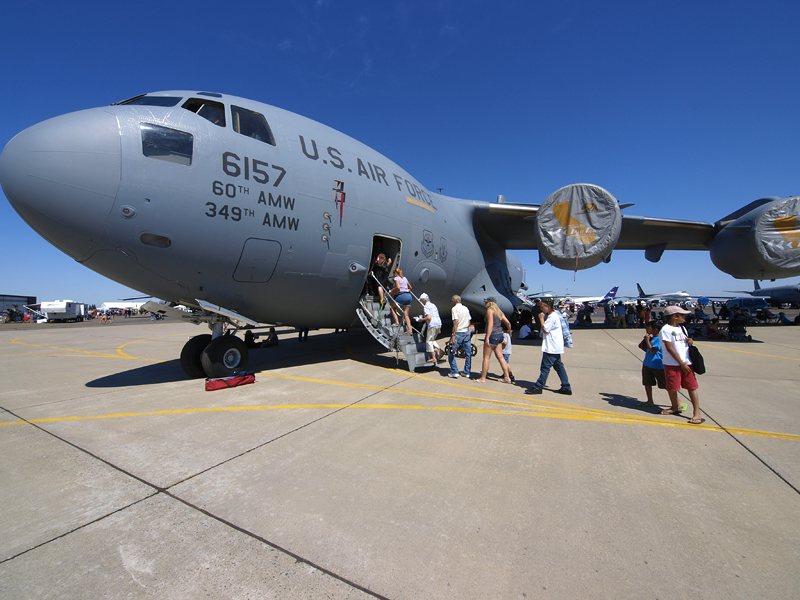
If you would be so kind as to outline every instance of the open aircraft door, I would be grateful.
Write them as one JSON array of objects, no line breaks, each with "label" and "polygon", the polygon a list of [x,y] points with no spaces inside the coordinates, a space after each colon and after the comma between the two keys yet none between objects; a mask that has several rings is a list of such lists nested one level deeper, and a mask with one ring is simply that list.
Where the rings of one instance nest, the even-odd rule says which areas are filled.
[{"label": "open aircraft door", "polygon": [[367,289],[372,290],[377,284],[369,275],[369,270],[373,268],[373,264],[380,254],[384,254],[389,261],[389,267],[387,275],[386,282],[382,282],[387,289],[393,288],[392,273],[393,269],[400,266],[402,251],[402,242],[399,238],[378,234],[374,234],[373,239],[372,251],[369,263],[367,275],[365,281]]}]

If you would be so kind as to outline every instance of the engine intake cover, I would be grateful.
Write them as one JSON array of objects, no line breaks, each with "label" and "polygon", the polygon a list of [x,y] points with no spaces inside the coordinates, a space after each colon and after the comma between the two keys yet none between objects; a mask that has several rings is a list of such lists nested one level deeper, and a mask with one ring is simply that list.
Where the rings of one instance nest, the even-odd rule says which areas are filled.
[{"label": "engine intake cover", "polygon": [[784,198],[756,208],[726,226],[715,238],[710,249],[710,258],[717,268],[737,278],[746,279],[774,279],[800,275],[800,196]]},{"label": "engine intake cover", "polygon": [[535,233],[538,249],[550,264],[564,270],[576,270],[590,268],[607,259],[615,247],[621,233],[621,213],[617,199],[603,188],[589,184],[572,184],[558,190],[548,197],[538,210]]}]

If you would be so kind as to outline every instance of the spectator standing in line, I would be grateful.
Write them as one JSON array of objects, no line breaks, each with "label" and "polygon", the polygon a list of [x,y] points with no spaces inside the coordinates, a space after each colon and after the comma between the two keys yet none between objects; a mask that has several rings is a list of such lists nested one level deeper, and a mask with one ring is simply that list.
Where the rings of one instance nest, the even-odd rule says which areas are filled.
[{"label": "spectator standing in line", "polygon": [[398,268],[393,269],[394,279],[394,287],[390,290],[390,294],[394,297],[394,303],[391,304],[391,309],[394,325],[399,326],[399,316],[400,310],[397,306],[402,307],[406,335],[412,335],[412,329],[409,312],[412,301],[412,297],[411,293],[412,287],[408,281],[404,276],[402,269]]},{"label": "spectator standing in line", "polygon": [[503,356],[508,366],[508,372],[511,382],[514,383],[515,379],[510,364],[510,359],[512,351],[511,328],[504,323],[503,324],[503,335],[502,350]]},{"label": "spectator standing in line", "polygon": [[487,297],[485,300],[486,314],[486,334],[484,346],[481,376],[476,381],[482,383],[486,382],[492,353],[496,356],[503,372],[503,377],[502,381],[505,383],[512,383],[508,373],[508,366],[502,354],[503,330],[503,325],[507,325],[510,329],[510,323],[496,303],[496,297]]},{"label": "spectator standing in line", "polygon": [[568,395],[572,393],[566,370],[560,358],[564,351],[564,342],[560,315],[555,312],[552,299],[547,298],[541,302],[542,313],[539,317],[543,339],[542,348],[543,354],[540,369],[540,375],[537,381],[524,393],[537,395],[541,394],[547,380],[550,369],[554,368],[560,379],[561,386],[557,393]]},{"label": "spectator standing in line", "polygon": [[659,335],[661,325],[655,321],[651,321],[646,324],[646,333],[639,345],[640,350],[646,351],[642,366],[642,383],[645,389],[647,400],[642,406],[655,407],[653,396],[653,386],[657,386],[660,389],[666,389],[666,382],[662,354],[661,341]]},{"label": "spectator standing in line", "polygon": [[692,424],[701,424],[705,421],[701,416],[699,404],[698,385],[689,356],[689,346],[694,342],[687,334],[683,324],[689,311],[673,305],[666,308],[663,313],[668,320],[661,330],[660,335],[667,388],[672,408],[661,411],[663,415],[677,414],[681,413],[684,407],[678,405],[678,392],[682,388],[687,389],[693,408],[693,416],[688,422]]},{"label": "spectator standing in line", "polygon": [[470,327],[471,315],[469,311],[461,302],[461,298],[458,294],[451,297],[452,306],[451,317],[453,324],[453,331],[450,340],[450,350],[449,359],[450,371],[448,376],[452,378],[459,378],[459,374],[455,354],[458,348],[462,348],[465,353],[465,364],[463,376],[469,380],[470,377],[472,352],[472,347],[470,339]]},{"label": "spectator standing in line", "polygon": [[626,328],[626,320],[627,312],[625,307],[622,301],[619,301],[614,310],[615,319],[615,323],[614,327],[617,328]]},{"label": "spectator standing in line", "polygon": [[435,365],[444,354],[436,341],[441,329],[442,323],[438,309],[430,300],[428,294],[424,293],[418,298],[423,305],[424,313],[424,317],[416,317],[417,322],[423,322],[427,324],[426,335],[426,360],[429,354],[433,357],[427,361]]}]

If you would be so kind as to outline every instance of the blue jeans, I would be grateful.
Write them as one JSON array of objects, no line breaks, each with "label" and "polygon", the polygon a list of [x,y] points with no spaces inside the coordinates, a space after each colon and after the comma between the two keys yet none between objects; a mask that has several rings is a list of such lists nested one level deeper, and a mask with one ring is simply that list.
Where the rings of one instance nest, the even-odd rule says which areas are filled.
[{"label": "blue jeans", "polygon": [[554,368],[560,379],[561,387],[565,389],[571,389],[566,370],[559,354],[552,354],[543,352],[539,379],[533,384],[533,388],[540,389],[544,388],[551,368]]},{"label": "blue jeans", "polygon": [[470,333],[468,332],[456,333],[454,342],[451,346],[449,357],[450,373],[453,374],[458,374],[458,368],[456,362],[455,353],[458,348],[464,348],[466,357],[465,366],[465,374],[470,374],[471,370],[471,353],[472,347],[470,339]]}]

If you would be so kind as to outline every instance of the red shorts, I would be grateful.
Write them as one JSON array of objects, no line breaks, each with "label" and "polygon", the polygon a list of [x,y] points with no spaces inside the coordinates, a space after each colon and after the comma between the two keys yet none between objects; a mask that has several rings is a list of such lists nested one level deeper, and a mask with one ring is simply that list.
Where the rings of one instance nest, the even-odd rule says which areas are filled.
[{"label": "red shorts", "polygon": [[695,390],[699,388],[694,372],[690,365],[690,371],[684,374],[680,366],[664,365],[667,391],[678,391],[682,388],[689,390]]}]

